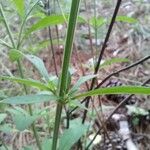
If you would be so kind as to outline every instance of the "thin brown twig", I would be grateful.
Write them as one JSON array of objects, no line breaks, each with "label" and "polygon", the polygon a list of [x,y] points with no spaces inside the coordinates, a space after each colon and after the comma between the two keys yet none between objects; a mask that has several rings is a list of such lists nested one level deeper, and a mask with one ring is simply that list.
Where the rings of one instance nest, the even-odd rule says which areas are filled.
[{"label": "thin brown twig", "polygon": [[[90,47],[92,58],[94,58],[94,50],[92,40],[91,29],[89,21],[89,17],[87,20],[88,24],[87,22],[88,29],[88,33],[90,45]],[[84,4],[86,12],[88,10],[86,0],[84,0]]]},{"label": "thin brown twig", "polygon": [[56,75],[57,77],[58,75],[57,66],[55,56],[54,48],[52,38],[52,34],[51,36],[52,32],[51,34],[51,29],[52,28],[48,27],[48,31],[49,37],[51,48],[53,60],[54,67]]},{"label": "thin brown twig", "polygon": [[[111,22],[108,29],[104,42],[104,43],[100,52],[97,64],[96,65],[94,72],[94,74],[97,74],[99,69],[100,65],[105,49],[106,49],[109,38],[114,24],[116,19],[116,17],[118,13],[122,0],[118,0],[116,6],[112,17]],[[93,78],[91,83],[90,90],[92,90],[94,86],[96,79],[97,78]],[[87,109],[86,111],[85,109],[82,121],[82,123],[84,123],[86,118],[87,113]],[[89,96],[86,100],[85,107],[88,108],[90,99],[90,98]]]},{"label": "thin brown twig", "polygon": [[[57,66],[55,56],[54,47],[52,37],[51,27],[49,25],[48,30],[48,34],[50,42],[51,49],[52,53],[53,62],[56,75],[57,77],[58,75]],[[48,0],[47,5],[47,10],[48,8],[47,15],[49,16],[51,12],[50,11],[50,0]]]},{"label": "thin brown twig", "polygon": [[102,117],[103,115],[99,113],[94,103],[93,102],[93,106],[99,120],[98,124],[99,122],[99,126],[101,122],[101,125],[103,129],[103,130],[111,144],[113,145],[112,141],[109,136],[105,123]]}]

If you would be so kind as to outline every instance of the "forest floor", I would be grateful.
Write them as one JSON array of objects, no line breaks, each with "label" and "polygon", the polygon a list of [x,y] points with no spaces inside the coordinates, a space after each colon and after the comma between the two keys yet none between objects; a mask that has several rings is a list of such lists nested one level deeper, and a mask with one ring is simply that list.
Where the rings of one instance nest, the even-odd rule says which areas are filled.
[{"label": "forest floor", "polygon": [[[92,150],[133,150],[130,146],[134,146],[140,150],[150,150],[150,96],[146,96],[132,95],[113,115],[107,122],[107,117],[111,115],[112,111],[129,95],[108,95],[106,96],[96,97],[94,102],[90,102],[90,107],[95,110],[96,115],[93,125],[93,130],[87,137],[90,141],[95,133],[99,134],[92,144]],[[102,64],[113,58],[124,58],[128,61],[116,63],[111,61],[107,66],[102,66],[99,70],[97,83],[99,83],[110,74],[138,61],[144,57],[150,55],[149,46],[150,48],[150,3],[146,1],[141,2],[128,0],[128,1],[123,2],[118,15],[126,15],[135,17],[139,23],[137,24],[132,24],[117,22],[114,26],[102,59]],[[94,69],[93,64],[99,54],[107,32],[108,25],[102,26],[99,30],[97,37],[97,46],[95,46],[95,41],[94,34],[89,38],[88,25],[80,24],[77,28],[71,63],[71,68],[73,72],[72,81],[73,86],[79,77],[84,75],[93,74]],[[150,60],[146,61],[132,68],[112,76],[101,87],[109,87],[123,85],[142,85],[150,76]],[[59,75],[61,68],[63,49],[63,45],[54,45],[55,65],[50,46],[42,49],[36,54],[41,58],[42,58],[49,73],[55,74],[56,69]],[[17,150],[28,143],[28,144],[35,143],[30,132],[28,133],[13,134],[13,135],[1,133],[1,136],[7,144],[14,144],[14,149]],[[108,17],[113,13],[113,9],[115,5],[114,0],[112,3],[102,2],[97,5],[98,9],[97,15]],[[16,95],[22,91],[22,89],[19,85],[15,85],[6,82],[1,84],[0,87],[2,89],[10,88],[8,95]],[[0,70],[1,74],[6,74],[6,66],[12,74],[17,74],[17,70],[15,65],[9,64],[8,59],[1,60],[4,66]],[[92,5],[87,5],[87,10],[83,9],[80,13],[88,18],[92,11]],[[77,110],[72,114],[72,118],[83,117],[83,110]],[[40,39],[47,37],[47,30],[43,30],[43,34],[38,35]],[[82,86],[80,90],[85,91],[89,88],[90,82],[86,83],[88,84]],[[41,128],[41,136],[45,137],[42,127],[42,122],[40,119],[39,124],[39,131]],[[34,69],[30,71],[35,73],[33,78],[39,78]],[[90,120],[92,117],[89,111],[87,120]],[[25,63],[25,68],[30,68],[30,64]],[[52,103],[51,109],[53,116],[54,114],[53,105]],[[63,35],[63,26],[59,32]],[[104,130],[103,132],[98,130],[103,126]],[[93,51],[91,48],[90,40],[92,40]],[[52,124],[53,126],[54,117],[52,117]],[[149,82],[146,86],[150,86]],[[44,105],[39,107],[44,108]],[[17,143],[19,138],[19,144]],[[130,143],[127,143],[128,139]]]}]

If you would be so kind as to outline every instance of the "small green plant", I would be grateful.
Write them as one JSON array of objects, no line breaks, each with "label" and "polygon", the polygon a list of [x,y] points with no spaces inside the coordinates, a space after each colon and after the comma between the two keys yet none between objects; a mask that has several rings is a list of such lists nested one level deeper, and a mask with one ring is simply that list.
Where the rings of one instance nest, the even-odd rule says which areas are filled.
[{"label": "small green plant", "polygon": [[[86,123],[84,124],[81,119],[68,120],[68,127],[64,130],[62,134],[59,133],[59,129],[61,122],[62,115],[66,109],[69,110],[70,106],[80,107],[88,111],[88,106],[83,106],[80,100],[84,98],[101,95],[112,94],[143,94],[150,95],[150,88],[142,86],[123,86],[103,88],[98,88],[94,89],[93,87],[88,91],[81,93],[79,89],[81,85],[90,80],[95,80],[97,76],[97,72],[91,75],[84,76],[80,77],[78,81],[73,85],[71,85],[71,81],[72,77],[69,69],[73,46],[73,41],[75,33],[76,25],[79,19],[78,14],[80,0],[73,0],[71,5],[70,14],[65,17],[64,19],[64,15],[52,15],[43,17],[34,24],[26,28],[26,24],[29,20],[34,9],[38,5],[39,1],[35,1],[30,4],[30,9],[25,9],[25,1],[21,0],[13,0],[13,4],[15,5],[21,21],[21,26],[19,32],[16,37],[12,32],[9,23],[3,9],[3,3],[0,4],[0,11],[1,19],[6,29],[10,42],[11,43],[1,40],[1,43],[9,49],[9,57],[12,62],[17,64],[20,75],[19,77],[11,76],[0,76],[0,80],[7,80],[11,81],[16,82],[23,85],[24,89],[25,95],[23,95],[5,98],[0,102],[0,104],[8,104],[12,106],[12,108],[8,107],[7,109],[7,113],[11,114],[14,125],[15,123],[17,131],[22,131],[29,128],[31,126],[36,142],[37,146],[39,150],[68,150],[83,136],[87,134],[90,124]],[[54,26],[60,24],[66,23],[66,18],[68,18],[67,27],[67,32],[63,57],[61,72],[58,77],[53,78],[48,72],[45,66],[43,61],[38,57],[21,50],[25,48],[23,48],[23,44],[31,35],[31,33],[49,26]],[[34,111],[34,106],[39,103],[45,103],[51,101],[56,103],[56,111],[54,124],[53,135],[46,139],[42,139],[39,134],[36,126],[36,122],[39,118],[43,118],[42,114],[44,114],[42,110],[38,113]],[[37,80],[25,77],[23,66],[23,61],[27,61],[33,65],[39,73],[41,78]],[[92,18],[90,21],[91,26],[98,27],[104,23],[105,23],[105,19],[97,18],[98,19]],[[128,59],[113,59],[106,62],[97,68],[104,67],[113,63],[120,62],[128,62]],[[116,19],[121,21],[132,22],[136,20],[121,16]],[[3,122],[6,117],[6,113],[0,113],[0,123]],[[37,89],[36,93],[30,93],[29,86]],[[20,106],[23,105],[27,105],[29,109],[29,113]],[[47,111],[46,114],[48,116],[49,111]],[[68,114],[66,110],[66,119]],[[12,2],[9,2],[10,5]]]}]

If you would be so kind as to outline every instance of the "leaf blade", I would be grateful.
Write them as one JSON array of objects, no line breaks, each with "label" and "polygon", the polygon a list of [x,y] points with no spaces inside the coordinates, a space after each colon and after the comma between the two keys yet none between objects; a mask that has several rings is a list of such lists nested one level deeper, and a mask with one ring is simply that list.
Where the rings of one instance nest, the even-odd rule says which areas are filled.
[{"label": "leaf blade", "polygon": [[25,12],[25,5],[23,4],[25,4],[24,0],[13,0],[13,1],[15,5],[19,15],[22,17],[24,16]]},{"label": "leaf blade", "polygon": [[74,86],[70,89],[70,93],[71,93],[77,90],[81,85],[82,84],[91,79],[96,77],[98,75],[86,75],[88,76],[84,76],[79,79]]},{"label": "leaf blade", "polygon": [[33,55],[29,55],[28,54],[24,55],[26,58],[27,59],[32,63],[39,72],[46,80],[47,81],[49,81],[49,75],[42,60],[38,57]]},{"label": "leaf blade", "polygon": [[5,76],[0,76],[0,79],[14,81],[18,83],[25,84],[25,85],[35,87],[40,89],[41,90],[50,90],[50,88],[46,85],[38,81],[31,79],[25,79],[13,77]]},{"label": "leaf blade", "polygon": [[31,104],[36,103],[47,102],[53,100],[53,101],[57,101],[59,98],[53,95],[43,94],[35,94],[37,95],[32,95],[18,96],[7,98],[1,101],[0,103],[10,104],[12,105],[16,104],[14,105],[19,104]]},{"label": "leaf blade", "polygon": [[114,58],[107,60],[99,66],[101,67],[99,68],[105,68],[103,67],[111,65],[115,63],[129,62],[130,62],[129,59],[125,58]]},{"label": "leaf blade", "polygon": [[42,29],[46,27],[55,25],[62,24],[66,21],[65,20],[63,16],[64,15],[50,15],[52,16],[47,16],[43,18],[36,23],[32,26],[30,27],[32,28],[29,28],[26,34],[27,37],[30,33],[31,33],[38,30]]},{"label": "leaf blade", "polygon": [[92,17],[89,21],[90,25],[95,28],[96,27],[97,28],[102,26],[102,25],[106,23],[106,19],[102,17],[97,17],[99,18],[95,17]]},{"label": "leaf blade", "polygon": [[78,121],[80,120],[74,120],[73,122],[72,120],[72,125],[70,125],[70,128],[65,130],[63,134],[60,138],[60,141],[59,150],[70,150],[74,143],[77,142],[82,135],[85,134],[85,133],[87,129],[87,125],[83,125],[83,124]]},{"label": "leaf blade", "polygon": [[10,108],[7,110],[12,116],[13,121],[16,126],[16,129],[20,131],[22,131],[28,128],[35,120],[39,118],[39,117],[38,115],[34,115],[30,116],[26,111],[19,107],[15,107],[11,109]]},{"label": "leaf blade", "polygon": [[116,21],[126,22],[127,23],[137,23],[138,21],[138,20],[132,17],[124,16],[117,16],[116,19]]},{"label": "leaf blade", "polygon": [[15,49],[11,49],[10,54],[9,52],[10,58],[14,61],[15,61],[21,58],[22,57],[26,58],[29,62],[30,60],[30,64],[31,62],[38,71],[45,79],[47,81],[49,81],[49,75],[47,71],[43,61],[38,57],[33,55],[25,54],[20,51]]},{"label": "leaf blade", "polygon": [[73,99],[78,99],[83,97],[92,96],[102,95],[109,94],[143,94],[150,95],[150,89],[149,87],[133,86],[119,86],[117,87],[110,87],[97,89],[86,92],[82,94],[76,95],[78,96],[73,97]]}]

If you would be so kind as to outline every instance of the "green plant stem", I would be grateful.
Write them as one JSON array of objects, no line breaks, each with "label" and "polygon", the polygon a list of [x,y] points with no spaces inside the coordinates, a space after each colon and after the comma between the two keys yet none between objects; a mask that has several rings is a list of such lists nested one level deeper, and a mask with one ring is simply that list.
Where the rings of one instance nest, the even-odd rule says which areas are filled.
[{"label": "green plant stem", "polygon": [[[43,150],[42,149],[39,138],[36,128],[34,122],[31,126],[33,131],[33,133],[35,137],[37,145],[39,149],[39,150]],[[23,80],[24,77],[22,67],[20,61],[18,60],[17,62],[20,74],[20,76]],[[28,105],[29,113],[32,117],[33,114],[32,107],[30,104]],[[28,91],[26,85],[23,85],[26,96],[28,93]]]},{"label": "green plant stem", "polygon": [[24,26],[26,22],[28,17],[36,5],[39,1],[40,0],[37,0],[34,4],[29,11],[25,16],[21,25],[20,31],[19,34],[17,48],[19,48],[20,47],[22,40],[21,41],[22,34],[24,27]]},{"label": "green plant stem", "polygon": [[[42,149],[39,138],[36,128],[34,122],[31,126],[33,131],[34,136],[36,140],[37,145],[39,149],[39,150],[43,150]],[[21,64],[19,60],[17,61],[20,74],[20,76],[23,80],[24,77]],[[33,114],[32,107],[30,104],[28,105],[29,113],[32,117]],[[26,96],[28,93],[28,91],[26,85],[23,85]]]},{"label": "green plant stem", "polygon": [[[96,11],[97,7],[96,9],[97,4],[96,6],[96,0],[94,0],[94,19],[95,17],[94,21],[95,19],[94,24],[94,29],[95,39],[95,43],[96,55],[94,65],[95,65],[95,62],[97,62],[97,61],[98,57],[97,59],[98,50],[97,45],[98,37],[98,33],[97,20],[97,9]],[[94,67],[95,67],[95,66],[94,66]]]},{"label": "green plant stem", "polygon": [[63,107],[61,103],[59,103],[57,104],[56,113],[55,123],[54,132],[53,141],[52,146],[52,150],[57,150],[57,142],[59,131],[59,127],[61,118],[62,108]]},{"label": "green plant stem", "polygon": [[[35,139],[36,139],[37,147],[38,145],[39,150],[43,150],[42,149],[39,138],[38,133],[36,129],[34,122],[32,125],[31,123],[31,125]],[[22,67],[20,61],[18,60],[17,62],[20,74],[20,76],[23,80],[24,77]],[[32,107],[30,104],[28,105],[29,113],[32,117],[33,114]],[[26,96],[28,93],[28,91],[26,85],[23,85]]]},{"label": "green plant stem", "polygon": [[0,44],[9,48],[12,49],[11,45],[10,45],[4,41],[0,39]]},{"label": "green plant stem", "polygon": [[[3,21],[5,26],[10,39],[13,47],[15,50],[16,46],[14,40],[14,38],[13,37],[7,21],[3,11],[2,5],[0,3],[0,13],[3,18]],[[39,149],[39,150],[43,150],[42,149],[38,135],[37,131],[36,130],[35,124],[33,122],[32,127],[33,133],[35,137],[37,145]],[[20,77],[23,78],[24,78],[23,72],[20,60],[17,61],[19,71],[20,73]],[[28,105],[29,109],[30,116],[31,115],[33,115],[33,113],[31,105]],[[25,94],[28,94],[27,88],[24,84],[23,87],[24,85]],[[19,44],[17,47],[18,48],[19,48]]]},{"label": "green plant stem", "polygon": [[6,28],[8,35],[12,44],[12,47],[15,47],[15,43],[13,39],[14,39],[12,35],[12,33],[9,26],[7,21],[6,20],[2,6],[1,2],[0,5],[0,13],[3,19],[4,24]]},{"label": "green plant stem", "polygon": [[75,0],[77,1],[72,0],[71,15],[70,13],[69,22],[67,34],[67,38],[66,41],[64,54],[63,56],[63,60],[62,71],[61,76],[60,89],[59,93],[63,95],[62,93],[64,93],[64,91],[66,88],[67,84],[66,75],[68,74],[68,70],[70,61],[71,53],[72,53],[72,49],[74,34],[75,27],[77,18],[77,14],[80,0]]},{"label": "green plant stem", "polygon": [[53,136],[52,150],[57,150],[57,144],[58,138],[59,128],[61,117],[62,109],[63,105],[64,97],[66,93],[66,90],[68,78],[68,70],[70,62],[70,58],[72,53],[72,48],[74,35],[76,23],[77,21],[77,17],[79,6],[80,0],[72,0],[71,10],[69,19],[69,23],[67,32],[67,36],[66,40],[64,53],[63,58],[62,69],[60,81],[59,91],[59,97],[61,97],[61,98],[60,102],[58,102],[56,111],[55,124]]}]

